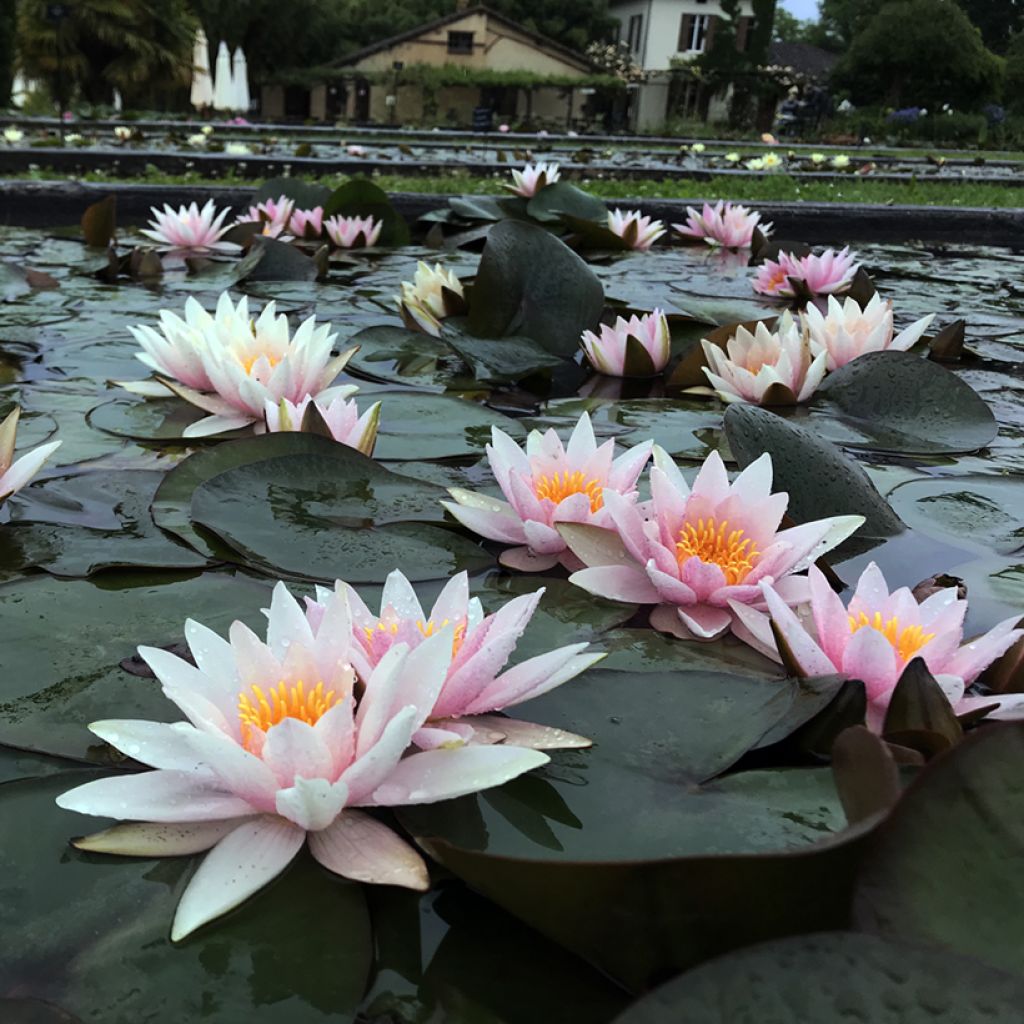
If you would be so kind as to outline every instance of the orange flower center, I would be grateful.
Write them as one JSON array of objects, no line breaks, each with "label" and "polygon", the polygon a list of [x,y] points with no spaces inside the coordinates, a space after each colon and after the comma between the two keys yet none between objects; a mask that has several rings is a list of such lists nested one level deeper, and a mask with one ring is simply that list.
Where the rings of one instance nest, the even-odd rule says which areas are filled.
[{"label": "orange flower center", "polygon": [[696,525],[687,522],[680,532],[676,546],[677,560],[681,566],[689,558],[696,556],[703,562],[717,564],[724,572],[728,585],[735,585],[742,581],[753,567],[760,553],[752,539],[746,536],[742,529],[729,531],[727,519],[720,524],[712,517],[707,520],[699,519]]},{"label": "orange flower center", "polygon": [[[372,642],[375,633],[379,632],[396,636],[399,631],[399,622],[386,623],[379,620],[376,627],[363,627],[367,640]],[[437,625],[433,620],[418,620],[415,626],[424,638],[432,636],[450,623],[450,619],[446,618]],[[457,655],[464,641],[467,627],[467,623],[464,621],[456,626],[453,639],[452,652],[453,658]]]},{"label": "orange flower center", "polygon": [[883,621],[881,613],[876,611],[870,618],[865,612],[860,612],[858,616],[849,615],[849,624],[851,633],[856,633],[860,628],[869,627],[881,633],[896,650],[902,661],[907,662],[926,644],[935,637],[936,633],[925,633],[921,624],[900,628],[899,618],[895,617]]},{"label": "orange flower center", "polygon": [[586,478],[581,471],[556,473],[551,476],[544,475],[534,478],[534,491],[539,500],[549,499],[556,505],[572,495],[579,493],[589,496],[591,512],[596,512],[603,507],[603,485],[598,478]]},{"label": "orange flower center", "polygon": [[323,681],[307,692],[303,681],[299,680],[290,687],[283,681],[266,693],[255,683],[248,692],[239,693],[238,706],[239,720],[241,724],[242,745],[253,751],[253,727],[265,732],[286,718],[296,718],[311,725],[315,724],[328,710],[339,702],[335,689],[325,691]]},{"label": "orange flower center", "polygon": [[768,279],[767,287],[768,293],[773,293],[782,287],[788,284],[789,273],[785,268],[780,266]]},{"label": "orange flower center", "polygon": [[271,369],[277,366],[280,362],[281,358],[268,352],[257,352],[238,357],[239,361],[244,370],[247,375],[251,375],[254,365],[262,358],[266,359]]}]

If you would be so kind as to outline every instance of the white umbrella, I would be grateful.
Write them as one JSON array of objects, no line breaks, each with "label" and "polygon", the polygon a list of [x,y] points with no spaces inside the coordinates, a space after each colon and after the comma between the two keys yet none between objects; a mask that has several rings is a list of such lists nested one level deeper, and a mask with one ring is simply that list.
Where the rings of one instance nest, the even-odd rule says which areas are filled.
[{"label": "white umbrella", "polygon": [[208,41],[201,26],[197,32],[193,53],[193,72],[190,97],[192,106],[199,110],[210,106],[213,102],[214,96],[213,85],[210,74]]},{"label": "white umbrella", "polygon": [[233,90],[235,98],[234,108],[244,113],[248,112],[251,101],[247,72],[247,62],[242,48],[238,47],[234,52],[233,59]]},{"label": "white umbrella", "polygon": [[123,111],[123,99],[118,89],[114,88],[113,91],[113,108],[115,112],[120,113]]},{"label": "white umbrella", "polygon": [[11,101],[13,106],[18,108],[22,107],[30,91],[29,84],[19,71],[15,76],[12,86],[11,95]]},{"label": "white umbrella", "polygon": [[213,105],[216,110],[223,111],[233,110],[235,102],[230,54],[226,44],[222,41],[219,47],[216,65],[216,71],[213,96]]}]

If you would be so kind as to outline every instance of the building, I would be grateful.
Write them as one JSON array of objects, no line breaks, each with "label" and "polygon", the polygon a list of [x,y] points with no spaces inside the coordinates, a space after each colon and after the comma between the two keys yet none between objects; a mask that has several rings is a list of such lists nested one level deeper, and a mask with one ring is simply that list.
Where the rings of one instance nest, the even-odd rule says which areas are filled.
[{"label": "building", "polygon": [[[724,13],[719,0],[609,0],[610,13],[619,23],[619,40],[627,43],[635,60],[648,74],[647,82],[641,89],[634,107],[635,129],[640,130],[658,129],[667,119],[672,68],[681,60],[692,59],[709,50],[713,42],[717,26]],[[737,31],[737,46],[744,50],[754,20],[751,0],[743,0]]]},{"label": "building", "polygon": [[496,119],[565,128],[585,117],[599,88],[609,88],[608,78],[597,73],[587,58],[502,16],[482,4],[463,9],[345,56],[327,67],[289,73],[262,88],[262,111],[269,118],[294,117],[384,124],[437,123],[468,127],[481,107],[492,111]]}]

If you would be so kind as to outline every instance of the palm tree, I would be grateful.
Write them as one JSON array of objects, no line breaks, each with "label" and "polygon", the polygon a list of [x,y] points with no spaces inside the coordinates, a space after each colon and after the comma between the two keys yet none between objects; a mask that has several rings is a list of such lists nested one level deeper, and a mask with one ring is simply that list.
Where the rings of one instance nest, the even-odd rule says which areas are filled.
[{"label": "palm tree", "polygon": [[[109,103],[116,87],[130,106],[153,106],[165,104],[174,91],[188,85],[191,73],[191,56],[195,25],[186,0],[77,0],[57,6],[41,0],[20,0],[18,10],[18,40],[21,63],[28,76],[48,79],[56,96],[62,85],[67,96],[76,93],[91,103]],[[55,6],[63,7],[67,15],[56,21],[47,17]]]}]

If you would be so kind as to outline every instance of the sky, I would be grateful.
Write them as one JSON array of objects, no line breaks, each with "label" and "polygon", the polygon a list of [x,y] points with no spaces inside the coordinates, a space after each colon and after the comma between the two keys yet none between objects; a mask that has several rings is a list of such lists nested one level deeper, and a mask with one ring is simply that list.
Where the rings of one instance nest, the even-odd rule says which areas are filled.
[{"label": "sky", "polygon": [[816,19],[818,15],[818,0],[781,0],[780,6],[784,8],[797,17],[803,19]]}]

